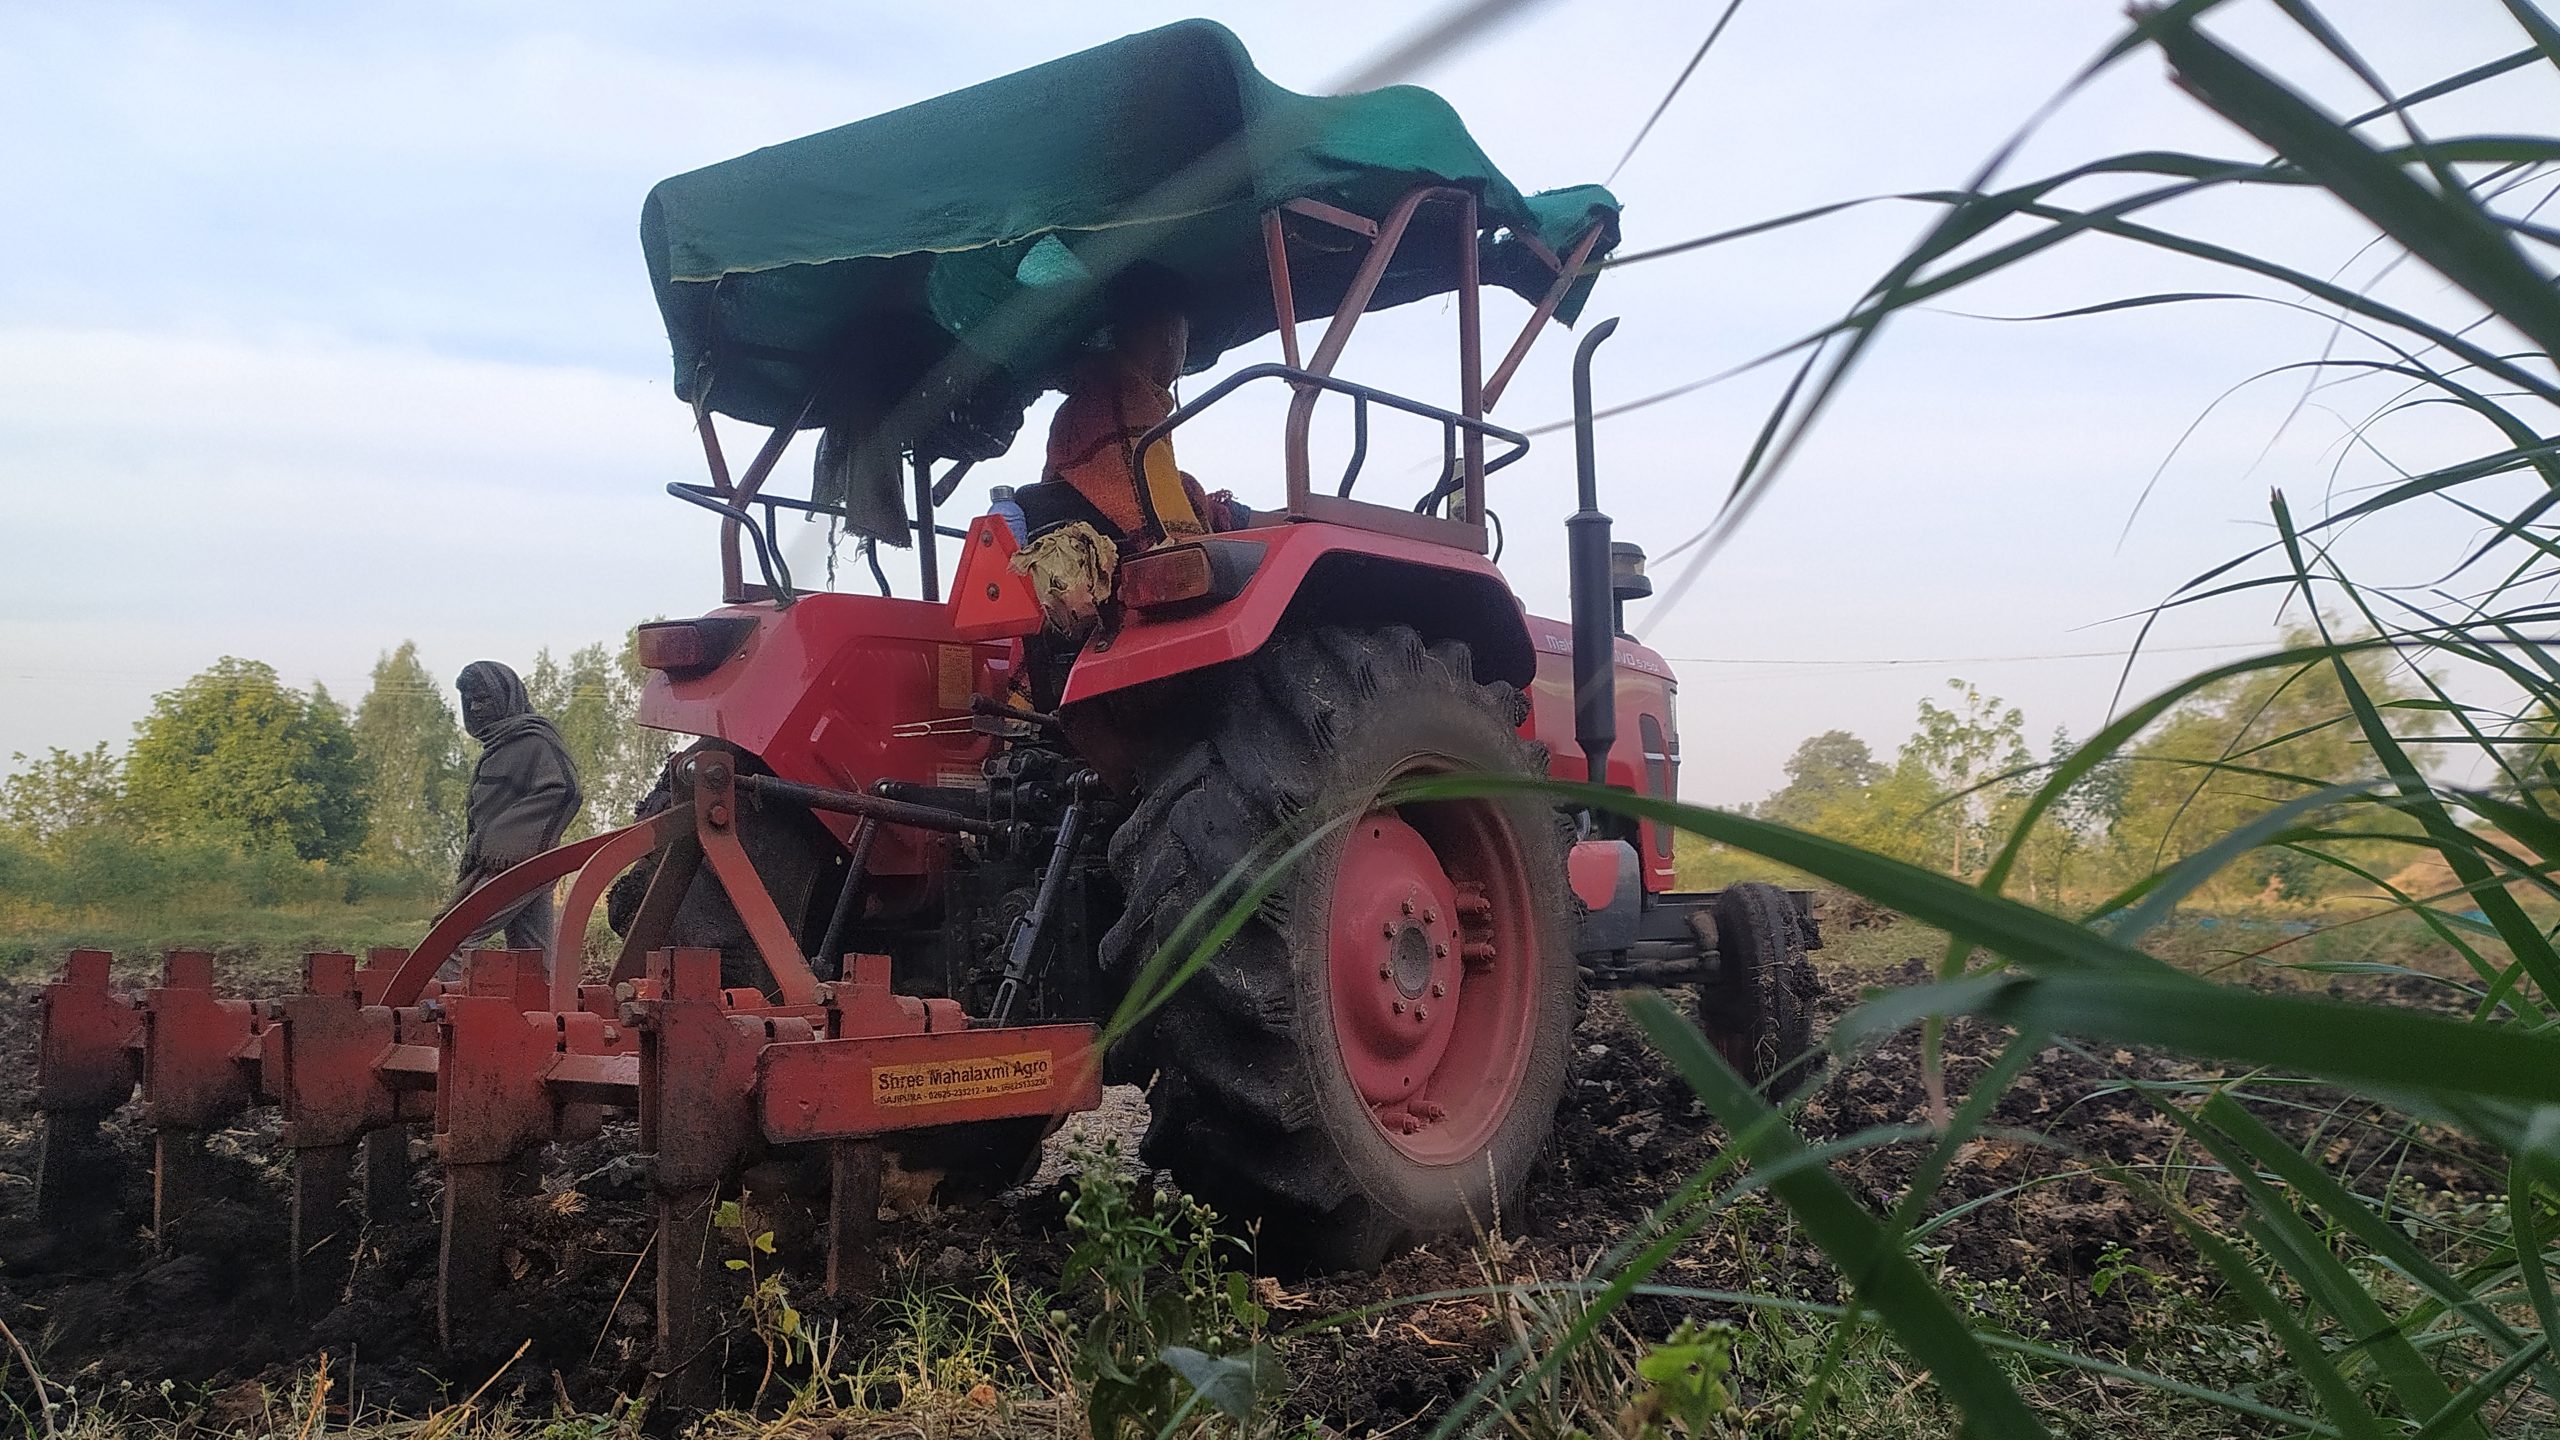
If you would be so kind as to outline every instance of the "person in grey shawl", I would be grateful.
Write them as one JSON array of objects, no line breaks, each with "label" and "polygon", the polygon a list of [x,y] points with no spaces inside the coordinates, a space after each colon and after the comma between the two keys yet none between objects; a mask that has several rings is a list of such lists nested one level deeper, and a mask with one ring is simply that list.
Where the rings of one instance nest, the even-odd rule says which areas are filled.
[{"label": "person in grey shawl", "polygon": [[[526,688],[517,673],[502,663],[484,660],[467,665],[457,680],[466,732],[483,747],[469,790],[466,839],[453,904],[491,877],[556,846],[584,800],[573,764],[552,722],[533,711]],[[548,950],[556,923],[552,891],[546,886],[494,918],[472,940],[503,931],[507,947]]]}]

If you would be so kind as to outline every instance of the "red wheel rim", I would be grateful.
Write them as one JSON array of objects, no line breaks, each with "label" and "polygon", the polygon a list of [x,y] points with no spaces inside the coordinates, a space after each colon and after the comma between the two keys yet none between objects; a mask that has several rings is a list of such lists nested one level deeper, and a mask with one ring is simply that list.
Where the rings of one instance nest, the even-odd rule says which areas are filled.
[{"label": "red wheel rim", "polygon": [[1368,812],[1351,829],[1336,864],[1328,929],[1328,974],[1334,1032],[1350,1079],[1378,1129],[1397,1150],[1420,1163],[1452,1164],[1475,1157],[1508,1114],[1527,1070],[1535,1026],[1541,956],[1521,856],[1504,814],[1486,801],[1424,803]]}]

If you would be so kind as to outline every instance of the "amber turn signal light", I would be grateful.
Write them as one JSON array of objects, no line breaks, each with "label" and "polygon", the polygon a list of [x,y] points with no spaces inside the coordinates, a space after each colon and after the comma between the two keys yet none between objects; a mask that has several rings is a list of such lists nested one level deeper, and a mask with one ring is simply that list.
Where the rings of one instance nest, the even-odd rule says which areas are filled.
[{"label": "amber turn signal light", "polygon": [[1229,600],[1240,594],[1261,561],[1264,552],[1261,543],[1222,539],[1158,548],[1121,563],[1114,592],[1125,605],[1142,610],[1169,607],[1196,602]]},{"label": "amber turn signal light", "polygon": [[736,654],[748,634],[755,628],[755,622],[747,617],[715,616],[692,620],[656,622],[638,627],[635,644],[636,656],[643,667],[679,676],[704,672],[718,667]]}]

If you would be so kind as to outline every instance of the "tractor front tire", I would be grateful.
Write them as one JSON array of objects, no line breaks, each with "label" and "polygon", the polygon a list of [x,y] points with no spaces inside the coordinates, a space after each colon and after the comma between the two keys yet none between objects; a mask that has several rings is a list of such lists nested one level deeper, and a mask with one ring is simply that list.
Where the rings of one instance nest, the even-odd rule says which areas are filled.
[{"label": "tractor front tire", "polygon": [[1708,1036],[1737,1071],[1772,1099],[1784,1099],[1799,1089],[1818,1069],[1811,1038],[1811,1002],[1821,985],[1807,958],[1804,925],[1793,897],[1777,886],[1753,881],[1726,888],[1703,918],[1717,955],[1716,977],[1697,986],[1698,1019]]},{"label": "tractor front tire", "polygon": [[1319,837],[1225,946],[1167,1001],[1142,1034],[1156,1072],[1142,1155],[1233,1220],[1255,1225],[1263,1264],[1283,1271],[1364,1267],[1432,1235],[1495,1230],[1516,1218],[1519,1193],[1552,1128],[1571,1048],[1577,978],[1569,940],[1562,851],[1551,807],[1530,795],[1396,802],[1398,783],[1440,774],[1543,775],[1544,749],[1519,737],[1526,697],[1508,683],[1478,684],[1464,644],[1426,644],[1409,628],[1321,628],[1279,636],[1254,656],[1198,678],[1196,731],[1145,768],[1136,809],[1110,846],[1129,903],[1104,943],[1103,960],[1124,979],[1139,973],[1205,900],[1214,919],[1243,884],[1217,894],[1222,879],[1250,873],[1311,832]]}]

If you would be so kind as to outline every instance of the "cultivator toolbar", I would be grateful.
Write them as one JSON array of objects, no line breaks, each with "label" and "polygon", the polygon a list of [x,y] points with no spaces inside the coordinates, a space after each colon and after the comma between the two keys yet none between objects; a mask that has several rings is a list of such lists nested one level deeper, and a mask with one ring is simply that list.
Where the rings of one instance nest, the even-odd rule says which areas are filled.
[{"label": "cultivator toolbar", "polygon": [[[910,1129],[1073,1112],[1099,1104],[1100,1061],[1091,1024],[975,1025],[956,1001],[895,993],[886,956],[848,955],[839,981],[821,982],[758,880],[732,828],[742,785],[726,752],[705,750],[679,764],[689,797],[643,822],[538,856],[480,887],[412,949],[307,955],[296,994],[256,1000],[219,995],[209,953],[170,951],[157,984],[133,994],[114,985],[107,951],[77,950],[43,994],[36,1103],[45,1121],[36,1198],[39,1219],[66,1228],[94,1215],[104,1154],[100,1123],[137,1094],[151,1138],[155,1234],[208,1195],[207,1137],[267,1105],[278,1108],[291,1163],[289,1266],[297,1304],[322,1310],[344,1287],[360,1230],[409,1209],[409,1128],[429,1125],[442,1172],[438,1329],[448,1347],[476,1338],[503,1267],[502,1211],[510,1169],[545,1145],[592,1138],[608,1111],[636,1112],[656,1205],[657,1365],[675,1399],[708,1397],[718,1377],[700,1360],[711,1334],[703,1284],[720,1263],[709,1235],[717,1197],[749,1161],[787,1147],[822,1146],[831,1183],[824,1268],[831,1293],[869,1283],[884,1134]],[[707,863],[747,925],[774,990],[723,988],[719,951],[660,946],[682,894]],[[651,854],[658,862],[609,983],[582,983],[576,950],[595,906],[618,873]],[[460,943],[525,895],[570,878],[554,952],[479,948],[461,954],[458,979],[438,980]],[[793,785],[781,801],[858,815],[860,824],[965,830],[995,823],[876,797]]]}]

